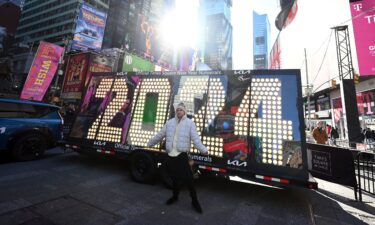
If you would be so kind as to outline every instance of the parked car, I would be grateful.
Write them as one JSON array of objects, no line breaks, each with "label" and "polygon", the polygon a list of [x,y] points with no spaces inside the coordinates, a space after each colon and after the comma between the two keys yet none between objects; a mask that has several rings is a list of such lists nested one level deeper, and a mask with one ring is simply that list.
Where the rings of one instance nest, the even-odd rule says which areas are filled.
[{"label": "parked car", "polygon": [[53,105],[44,103],[22,100],[0,98],[0,150],[5,150],[10,151],[11,154],[16,160],[21,161],[33,160],[42,156],[46,149],[50,148],[56,145],[58,141],[61,141],[63,137],[62,128],[63,124],[63,120],[59,112],[60,107]]}]

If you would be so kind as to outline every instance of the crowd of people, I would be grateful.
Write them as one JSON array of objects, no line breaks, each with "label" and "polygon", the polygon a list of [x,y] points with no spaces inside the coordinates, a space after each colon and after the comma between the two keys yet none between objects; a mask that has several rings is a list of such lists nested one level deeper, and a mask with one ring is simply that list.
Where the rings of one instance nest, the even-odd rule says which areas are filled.
[{"label": "crowd of people", "polygon": [[370,129],[371,128],[365,128],[367,129],[363,129],[361,135],[362,142],[368,144],[375,142],[375,131]]},{"label": "crowd of people", "polygon": [[[316,127],[314,128],[312,132],[312,136],[317,144],[322,144],[337,145],[336,141],[339,137],[339,134],[338,129],[328,124],[326,125],[321,121],[319,122],[318,122]],[[373,144],[375,141],[375,130],[371,130],[370,128],[367,128],[362,130],[360,134],[357,142],[360,143],[369,144]]]}]

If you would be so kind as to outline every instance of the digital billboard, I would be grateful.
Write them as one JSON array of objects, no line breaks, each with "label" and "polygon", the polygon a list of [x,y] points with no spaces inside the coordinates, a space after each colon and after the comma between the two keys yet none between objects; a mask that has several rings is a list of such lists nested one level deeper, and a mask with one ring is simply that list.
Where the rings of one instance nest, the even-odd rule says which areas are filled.
[{"label": "digital billboard", "polygon": [[150,62],[135,55],[128,53],[126,53],[124,57],[123,68],[122,66],[122,71],[126,72],[130,72],[147,71],[151,72],[155,70],[155,65]]},{"label": "digital billboard", "polygon": [[375,23],[374,17],[374,13],[372,9],[375,7],[375,0],[350,0],[350,4],[352,19],[355,41],[359,68],[359,72],[361,76],[375,75],[375,42],[374,44],[375,36],[375,31],[374,27]]},{"label": "digital billboard", "polygon": [[103,40],[106,22],[107,14],[98,10],[90,5],[83,3],[81,6],[76,26],[74,37],[72,41],[72,49],[83,50],[100,50],[102,46],[102,42]]}]

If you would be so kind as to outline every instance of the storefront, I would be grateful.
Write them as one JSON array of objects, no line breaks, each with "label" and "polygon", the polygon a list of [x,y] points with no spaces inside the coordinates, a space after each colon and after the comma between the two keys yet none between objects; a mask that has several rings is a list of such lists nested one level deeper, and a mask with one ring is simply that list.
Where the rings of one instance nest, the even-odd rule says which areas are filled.
[{"label": "storefront", "polygon": [[[362,129],[369,128],[372,130],[375,130],[375,89],[356,93],[358,112],[360,123]],[[333,99],[332,100],[332,106],[334,114],[334,122],[336,126],[340,129],[342,122],[342,110],[341,97]]]}]

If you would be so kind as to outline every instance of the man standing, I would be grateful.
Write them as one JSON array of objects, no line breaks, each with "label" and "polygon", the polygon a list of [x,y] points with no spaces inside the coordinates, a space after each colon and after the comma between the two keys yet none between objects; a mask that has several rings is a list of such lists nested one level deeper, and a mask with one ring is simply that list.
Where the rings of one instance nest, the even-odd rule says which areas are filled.
[{"label": "man standing", "polygon": [[323,128],[323,122],[321,121],[319,122],[318,122],[317,126],[313,131],[313,136],[317,144],[326,144],[328,137],[327,133]]},{"label": "man standing", "polygon": [[168,154],[167,167],[167,171],[172,179],[173,185],[173,196],[167,200],[166,204],[169,205],[177,201],[180,189],[182,185],[187,185],[192,199],[192,205],[198,213],[202,213],[202,209],[198,201],[196,191],[193,182],[193,175],[189,164],[188,153],[190,151],[191,141],[192,141],[195,147],[203,154],[208,155],[208,150],[202,143],[198,134],[196,126],[193,121],[186,117],[186,106],[181,101],[176,108],[176,116],[168,121],[164,126],[153,138],[149,140],[148,145],[150,147],[160,142],[165,136],[166,140],[166,150]]}]

